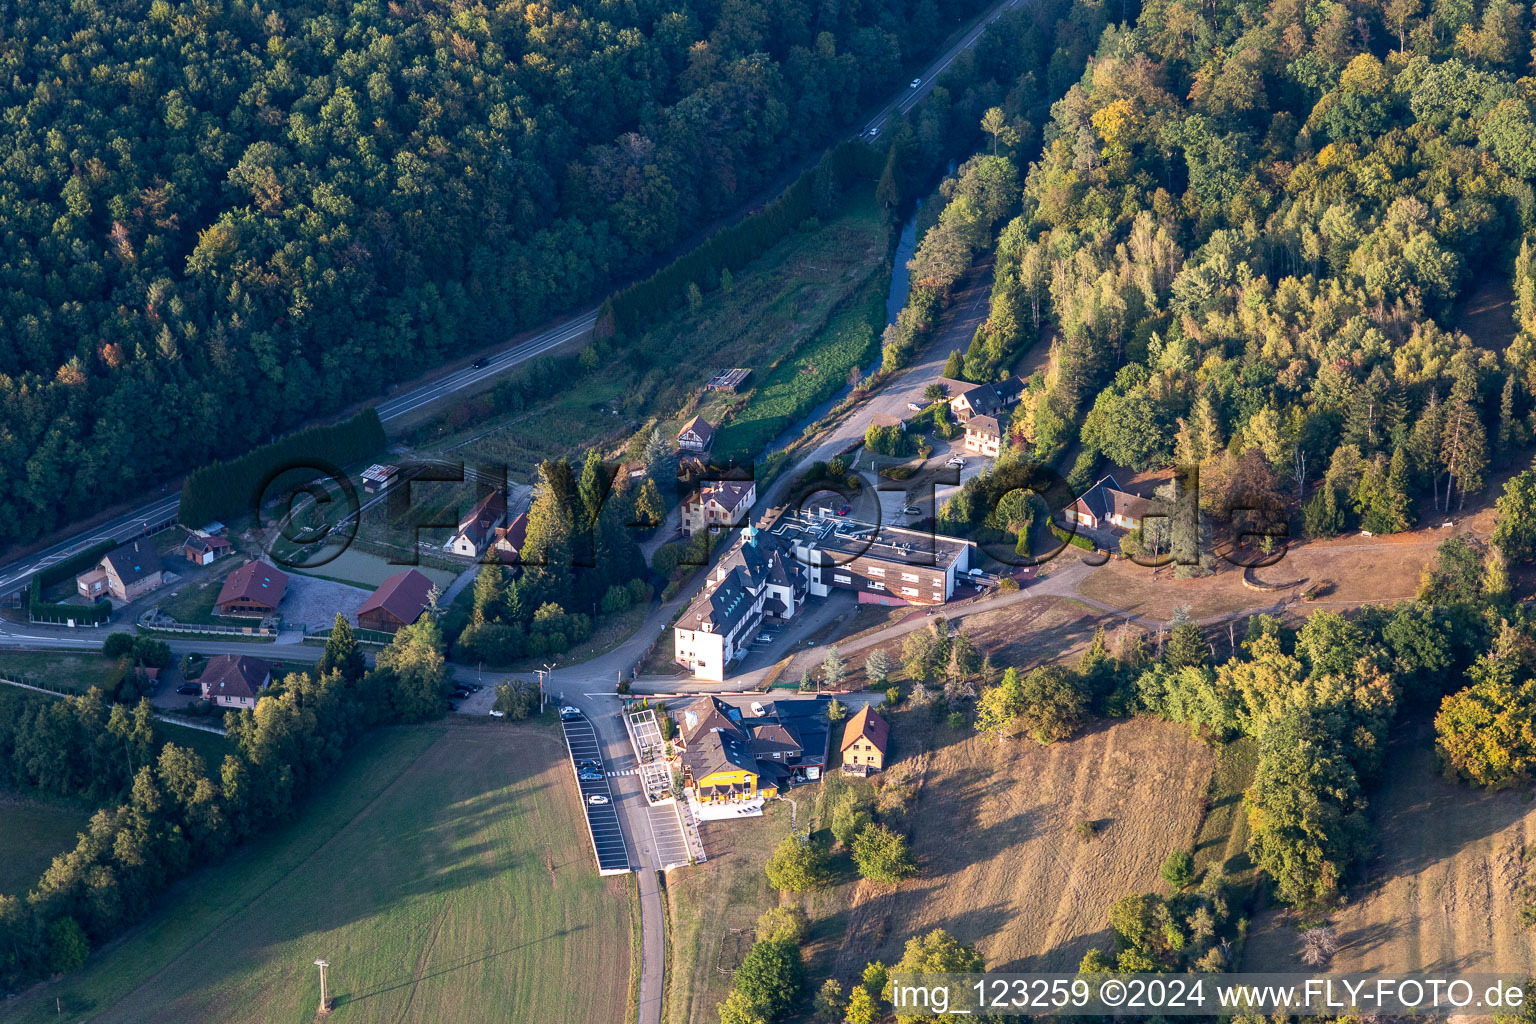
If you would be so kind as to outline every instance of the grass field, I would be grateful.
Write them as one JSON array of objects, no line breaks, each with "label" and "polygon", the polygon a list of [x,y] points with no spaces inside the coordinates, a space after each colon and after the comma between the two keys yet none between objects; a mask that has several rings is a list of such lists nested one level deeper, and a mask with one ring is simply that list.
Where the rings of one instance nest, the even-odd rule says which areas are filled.
[{"label": "grass field", "polygon": [[[1212,771],[1212,753],[1183,727],[1149,719],[1094,724],[1079,738],[1043,747],[1021,737],[997,743],[968,730],[951,730],[923,709],[891,715],[898,757],[882,781],[904,778],[917,790],[906,820],[922,875],[893,888],[852,881],[831,904],[841,907],[835,933],[841,939],[828,970],[847,983],[873,958],[894,963],[908,937],[942,926],[963,941],[976,943],[989,968],[1004,971],[1072,971],[1089,947],[1110,945],[1107,921],[1110,903],[1123,894],[1159,889],[1158,867],[1169,852],[1192,845]],[[1087,842],[1074,834],[1076,824],[1095,821],[1098,837]]]},{"label": "grass field", "polygon": [[[1432,723],[1423,715],[1397,721],[1381,786],[1370,794],[1377,855],[1363,865],[1363,878],[1351,879],[1348,903],[1330,918],[1339,938],[1339,950],[1328,970],[1338,972],[1408,972],[1440,970],[1456,974],[1478,972],[1525,976],[1536,973],[1536,944],[1519,922],[1521,888],[1536,881],[1527,855],[1536,842],[1536,808],[1525,789],[1492,794],[1443,779],[1436,770]],[[1243,971],[1294,971],[1299,944],[1294,914],[1276,911],[1259,916],[1245,948]]]},{"label": "grass field", "polygon": [[704,383],[719,370],[735,366],[754,369],[749,386],[761,391],[781,359],[794,350],[793,364],[814,349],[832,384],[840,383],[852,364],[846,352],[855,349],[834,313],[873,284],[883,298],[885,257],[891,227],[887,216],[867,191],[849,197],[843,214],[812,231],[794,232],[735,276],[731,288],[707,291],[697,309],[684,306],[586,376],[544,390],[548,397],[513,415],[476,416],[463,423],[446,414],[437,428],[424,428],[422,439],[456,445],[452,457],[508,464],[514,476],[524,480],[540,459],[575,454],[588,447],[608,447],[653,419],[672,432],[696,410],[718,425],[720,409],[744,399],[717,394],[694,406]]},{"label": "grass field", "polygon": [[[92,1020],[105,1022],[218,1021],[224,1024],[311,1020],[318,1000],[317,956],[330,959],[336,1022],[569,1021],[620,1024],[628,998],[632,907],[625,879],[598,878],[556,731],[538,726],[489,727],[437,725],[381,730],[363,740],[341,772],[300,813],[299,820],[175,886],[151,921],[93,957],[82,971],[16,1001],[9,1016],[22,1021]],[[66,1012],[55,1016],[56,996]]]},{"label": "grass field", "polygon": [[72,802],[0,789],[0,894],[23,895],[35,885],[54,857],[75,846],[77,833],[84,829],[90,817],[89,809]]},{"label": "grass field", "polygon": [[12,652],[0,653],[0,677],[45,688],[72,690],[83,693],[94,685],[109,693],[122,678],[124,669],[119,660],[109,659],[99,654],[59,652]]},{"label": "grass field", "polygon": [[[255,620],[221,617],[214,614],[214,604],[222,588],[223,580],[221,575],[198,581],[185,581],[160,595],[157,602],[162,614],[170,617],[181,623],[230,625],[255,624]],[[239,566],[231,564],[230,571]]]},{"label": "grass field", "polygon": [[707,857],[704,864],[671,872],[666,883],[669,918],[668,984],[662,1024],[718,1024],[717,1005],[731,992],[732,972],[752,944],[756,917],[779,902],[777,893],[769,886],[764,869],[766,861],[790,827],[789,807],[782,803],[772,803],[763,817],[705,824],[702,833]]}]

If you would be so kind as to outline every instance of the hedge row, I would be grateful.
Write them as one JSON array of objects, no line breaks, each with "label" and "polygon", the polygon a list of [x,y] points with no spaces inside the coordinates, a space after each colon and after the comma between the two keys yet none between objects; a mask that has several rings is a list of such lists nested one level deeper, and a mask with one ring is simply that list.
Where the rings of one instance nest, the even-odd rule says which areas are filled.
[{"label": "hedge row", "polygon": [[735,224],[718,230],[702,243],[647,278],[623,289],[608,298],[599,317],[600,330],[611,334],[632,335],[675,308],[691,284],[707,289],[717,284],[721,270],[738,271],[770,249],[818,211],[818,189],[841,190],[859,179],[873,180],[883,167],[884,153],[861,142],[846,141],[827,151],[817,167],[806,170],[771,203]]},{"label": "hedge row", "polygon": [[1081,535],[1067,532],[1053,522],[1049,525],[1051,532],[1057,539],[1082,549],[1092,551],[1096,549],[1092,541]]},{"label": "hedge row", "polygon": [[286,468],[313,467],[318,460],[340,467],[373,455],[385,445],[385,434],[376,410],[370,407],[348,420],[333,424],[306,428],[255,449],[243,456],[198,468],[187,476],[182,487],[179,516],[182,524],[195,528],[209,521],[255,511],[266,486]]},{"label": "hedge row", "polygon": [[33,574],[29,586],[29,614],[33,621],[61,623],[72,619],[84,625],[96,625],[110,618],[110,604],[103,601],[90,606],[48,602],[43,599],[43,590],[94,566],[104,555],[117,547],[117,542],[108,540],[91,546]]}]

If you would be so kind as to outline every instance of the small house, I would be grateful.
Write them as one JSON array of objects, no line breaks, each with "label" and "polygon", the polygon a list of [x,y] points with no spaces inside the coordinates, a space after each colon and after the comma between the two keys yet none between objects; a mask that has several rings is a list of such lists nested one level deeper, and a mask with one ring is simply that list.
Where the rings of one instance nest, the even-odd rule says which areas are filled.
[{"label": "small house", "polygon": [[981,415],[993,416],[999,411],[1017,403],[1021,398],[1026,385],[1021,379],[1015,377],[1004,381],[976,384],[943,377],[940,382],[946,390],[952,412],[960,423],[965,423],[974,416]]},{"label": "small house", "polygon": [[846,723],[841,746],[843,769],[846,774],[865,775],[882,770],[888,749],[889,725],[869,705],[865,706]]},{"label": "small house", "polygon": [[701,416],[695,415],[682,427],[677,436],[677,445],[682,451],[703,452],[709,448],[713,440],[714,428]]},{"label": "small house", "polygon": [[202,690],[202,697],[218,706],[240,708],[253,707],[261,692],[271,683],[271,667],[268,662],[251,656],[222,654],[212,657],[198,680]]},{"label": "small house", "polygon": [[1085,493],[1064,510],[1064,517],[1067,523],[1092,529],[1111,526],[1127,531],[1137,530],[1152,503],[1149,499],[1122,490],[1112,475],[1107,475],[1098,481]]},{"label": "small house", "polygon": [[216,615],[264,618],[275,613],[285,594],[289,578],[287,574],[260,560],[250,562],[234,571],[225,579],[214,605]]},{"label": "small house", "polygon": [[219,558],[233,553],[233,546],[227,539],[221,536],[194,533],[188,535],[181,547],[181,552],[186,559],[196,565],[208,565]]},{"label": "small house", "polygon": [[478,558],[494,542],[496,528],[502,524],[507,513],[506,496],[500,489],[494,489],[483,497],[459,523],[456,533],[444,546],[444,550],[452,554],[470,558]]},{"label": "small house", "polygon": [[746,521],[756,500],[755,481],[713,481],[703,484],[683,502],[680,508],[680,518],[682,533],[689,535],[712,526],[737,526]]},{"label": "small house", "polygon": [[526,542],[528,516],[526,512],[513,518],[506,527],[498,527],[495,531],[493,549],[498,560],[506,564],[518,564],[521,559],[521,551]]},{"label": "small house", "polygon": [[359,609],[357,619],[359,627],[381,632],[395,633],[402,627],[415,623],[428,608],[432,581],[416,569],[409,569],[388,578],[369,597]]},{"label": "small house", "polygon": [[965,432],[964,447],[967,451],[982,455],[995,457],[999,454],[1002,438],[1002,432],[997,419],[987,415],[972,416],[965,424]]},{"label": "small house", "polygon": [[399,472],[399,467],[394,465],[378,464],[372,464],[361,475],[364,491],[368,494],[375,494],[383,491],[396,480]]},{"label": "small house", "polygon": [[77,577],[77,590],[82,596],[93,599],[108,595],[120,601],[130,602],[161,586],[163,582],[163,567],[159,556],[149,538],[139,538],[119,546],[104,556],[92,570]]}]

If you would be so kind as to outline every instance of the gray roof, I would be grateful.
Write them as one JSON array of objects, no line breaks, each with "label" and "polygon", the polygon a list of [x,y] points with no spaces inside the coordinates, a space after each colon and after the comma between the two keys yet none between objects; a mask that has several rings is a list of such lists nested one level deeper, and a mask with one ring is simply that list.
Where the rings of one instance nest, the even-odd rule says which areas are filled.
[{"label": "gray roof", "polygon": [[141,538],[115,548],[103,557],[100,564],[109,568],[125,585],[130,585],[161,571],[162,565],[159,555],[147,538]]},{"label": "gray roof", "polygon": [[1069,507],[1088,511],[1095,519],[1105,520],[1114,515],[1130,519],[1141,520],[1151,506],[1151,500],[1122,490],[1112,475],[1107,475],[1098,481]]}]

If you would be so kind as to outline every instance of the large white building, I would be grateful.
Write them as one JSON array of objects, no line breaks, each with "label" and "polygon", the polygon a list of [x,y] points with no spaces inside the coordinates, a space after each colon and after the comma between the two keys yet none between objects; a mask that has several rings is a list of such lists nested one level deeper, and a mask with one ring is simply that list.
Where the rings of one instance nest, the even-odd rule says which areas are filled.
[{"label": "large white building", "polygon": [[674,659],[698,678],[723,682],[728,666],[744,654],[767,618],[789,620],[802,608],[810,585],[806,567],[796,562],[777,542],[749,526],[738,544],[712,568],[704,588],[674,626]]},{"label": "large white building", "polygon": [[971,566],[974,542],[915,530],[869,524],[833,515],[829,509],[810,515],[789,513],[779,517],[766,531],[748,527],[740,544],[713,568],[703,590],[674,628],[675,661],[700,678],[723,682],[732,663],[743,657],[767,618],[789,619],[799,612],[807,596],[826,597],[835,590],[852,590],[860,603],[930,605],[946,603]]}]

